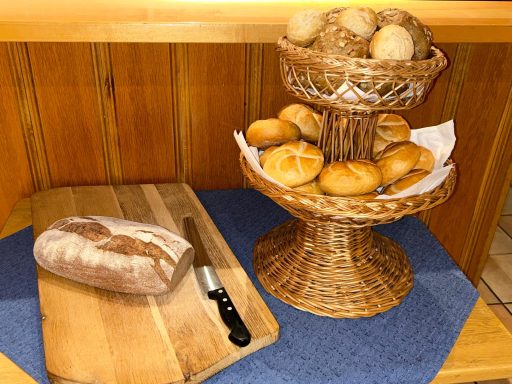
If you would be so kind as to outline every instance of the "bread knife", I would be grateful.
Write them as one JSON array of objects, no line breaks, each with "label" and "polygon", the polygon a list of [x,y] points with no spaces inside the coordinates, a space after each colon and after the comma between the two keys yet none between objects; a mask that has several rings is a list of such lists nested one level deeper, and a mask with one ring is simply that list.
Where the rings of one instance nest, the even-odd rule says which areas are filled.
[{"label": "bread knife", "polygon": [[230,329],[229,340],[236,345],[242,347],[246,346],[250,343],[251,335],[243,322],[218,276],[214,268],[202,241],[194,220],[192,217],[183,217],[183,227],[186,238],[191,244],[195,251],[195,255],[193,265],[197,280],[203,292],[207,294],[208,298],[217,302],[218,308],[222,319],[226,326]]}]

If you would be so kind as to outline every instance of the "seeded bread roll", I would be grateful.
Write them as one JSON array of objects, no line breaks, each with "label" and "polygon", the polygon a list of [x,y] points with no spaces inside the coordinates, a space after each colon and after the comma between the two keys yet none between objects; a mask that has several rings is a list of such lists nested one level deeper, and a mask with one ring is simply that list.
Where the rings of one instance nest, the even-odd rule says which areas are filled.
[{"label": "seeded bread roll", "polygon": [[303,104],[290,104],[282,109],[278,114],[279,119],[291,121],[297,125],[301,132],[301,138],[309,142],[316,143],[318,140],[320,134],[321,126],[318,122],[322,120],[322,116],[311,108]]},{"label": "seeded bread roll", "polygon": [[374,157],[388,145],[393,142],[408,141],[411,135],[411,131],[408,123],[402,116],[394,114],[379,114],[377,119],[376,132],[374,143],[373,152]]},{"label": "seeded bread roll", "polygon": [[397,180],[404,176],[412,170],[416,164],[420,156],[420,151],[418,147],[415,143],[408,141],[403,141],[388,145],[385,149],[376,156],[376,163],[382,173],[382,186],[386,186],[393,183]]},{"label": "seeded bread roll", "polygon": [[328,25],[318,36],[310,47],[311,50],[334,55],[340,55],[359,58],[366,58],[369,54],[369,43],[363,37],[359,36],[347,28],[336,25]]},{"label": "seeded bread roll", "polygon": [[397,25],[387,25],[375,33],[372,38],[369,49],[372,58],[379,59],[406,60],[410,60],[414,53],[414,44],[411,36],[404,27]]},{"label": "seeded bread roll", "polygon": [[381,170],[372,162],[368,160],[348,160],[346,161],[340,161],[331,163],[325,166],[320,174],[319,179],[320,188],[329,195],[334,196],[351,196],[362,195],[374,191],[380,185],[382,178]]},{"label": "seeded bread roll", "polygon": [[430,172],[422,169],[414,169],[410,172],[404,176],[394,183],[388,186],[384,189],[383,194],[388,195],[394,195],[410,187],[418,182],[430,174]]},{"label": "seeded bread roll", "polygon": [[294,190],[303,192],[311,194],[314,194],[323,195],[324,193],[321,189],[317,180],[316,179],[312,181],[301,186],[300,186],[293,188]]},{"label": "seeded bread roll", "polygon": [[263,120],[257,120],[250,125],[246,133],[246,139],[249,145],[264,149],[274,145],[281,145],[289,141],[298,140],[301,138],[300,130],[298,126],[290,121],[273,118]]},{"label": "seeded bread roll", "polygon": [[270,155],[275,149],[279,148],[279,146],[272,146],[268,148],[259,156],[259,159],[261,167],[263,167],[266,161]]},{"label": "seeded bread roll", "polygon": [[270,176],[277,181],[291,188],[297,187],[307,183],[315,179],[322,169],[324,160],[322,151],[315,145],[302,141],[292,141],[282,145],[271,153],[263,166],[263,170]]},{"label": "seeded bread roll", "polygon": [[287,26],[287,39],[294,44],[301,47],[305,47],[311,44],[323,29],[326,23],[326,16],[321,12],[316,10],[308,9],[295,13],[289,20]]},{"label": "seeded bread roll", "polygon": [[160,226],[134,222],[110,217],[90,216],[86,217],[70,217],[59,220],[54,223],[38,237],[34,245],[34,257],[39,265],[57,275],[82,283],[107,290],[144,295],[158,295],[170,292],[182,280],[193,260],[194,251],[191,245],[180,236]]},{"label": "seeded bread roll", "polygon": [[419,146],[420,152],[420,157],[414,168],[415,169],[421,169],[426,170],[431,173],[433,169],[435,164],[435,158],[431,151],[423,146]]},{"label": "seeded bread roll", "polygon": [[380,11],[377,15],[379,29],[391,24],[399,25],[405,28],[412,38],[414,45],[414,54],[412,57],[413,60],[420,60],[427,59],[430,55],[430,51],[433,39],[431,30],[418,19],[406,11],[394,8],[395,9],[387,9]]},{"label": "seeded bread roll", "polygon": [[347,28],[358,35],[369,41],[371,38],[377,27],[377,15],[373,9],[366,7],[351,7],[345,9],[340,12],[336,20],[336,25]]}]

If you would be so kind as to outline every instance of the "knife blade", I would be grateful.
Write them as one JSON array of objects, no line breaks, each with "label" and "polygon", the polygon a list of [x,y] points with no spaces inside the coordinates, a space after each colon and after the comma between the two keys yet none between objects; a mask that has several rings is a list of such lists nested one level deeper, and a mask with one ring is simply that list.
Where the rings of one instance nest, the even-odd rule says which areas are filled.
[{"label": "knife blade", "polygon": [[218,308],[222,319],[226,326],[230,329],[229,340],[236,345],[242,347],[247,346],[250,342],[251,336],[247,328],[243,322],[218,276],[209,257],[198,230],[193,217],[188,216],[183,218],[183,226],[186,239],[190,242],[195,251],[195,255],[193,265],[197,280],[203,292],[207,294],[208,298],[217,302]]}]

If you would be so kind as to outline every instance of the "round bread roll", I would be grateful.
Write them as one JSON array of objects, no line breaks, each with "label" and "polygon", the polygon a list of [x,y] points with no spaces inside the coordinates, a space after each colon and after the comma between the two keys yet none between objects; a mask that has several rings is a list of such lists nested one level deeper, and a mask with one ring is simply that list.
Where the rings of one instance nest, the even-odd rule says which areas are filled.
[{"label": "round bread roll", "polygon": [[298,140],[302,137],[298,126],[290,121],[271,118],[265,120],[257,120],[250,125],[246,133],[246,139],[249,145],[264,149],[274,145],[281,145],[289,141]]},{"label": "round bread roll", "polygon": [[399,25],[405,28],[412,38],[414,45],[414,54],[412,57],[413,60],[420,60],[427,59],[430,55],[430,51],[433,39],[431,30],[418,19],[414,16],[406,11],[394,8],[392,9],[387,9],[380,11],[377,15],[379,29],[391,24]]},{"label": "round bread roll", "polygon": [[433,169],[435,164],[435,158],[431,151],[428,149],[422,146],[418,146],[420,150],[420,157],[414,168],[415,169],[421,169],[426,170],[431,173]]},{"label": "round bread roll", "polygon": [[397,25],[387,25],[374,34],[370,43],[370,53],[372,58],[379,59],[410,60],[414,53],[414,44],[411,36],[404,27]]},{"label": "round bread roll", "polygon": [[418,182],[430,174],[430,172],[422,169],[414,169],[410,172],[404,176],[394,183],[388,186],[383,190],[383,194],[388,195],[394,195],[410,187]]},{"label": "round bread roll", "polygon": [[316,179],[312,181],[301,186],[300,186],[293,188],[294,190],[303,192],[311,194],[314,194],[323,195],[324,193],[321,189],[317,180]]},{"label": "round bread roll", "polygon": [[277,181],[291,188],[297,187],[307,183],[315,179],[322,169],[324,160],[322,151],[315,145],[302,141],[292,141],[282,145],[271,153],[263,166],[263,170],[270,176]]},{"label": "round bread roll", "polygon": [[317,142],[320,134],[321,126],[318,121],[321,120],[321,115],[313,110],[313,109],[303,104],[290,104],[279,111],[278,116],[279,119],[291,121],[299,127],[302,139],[313,143]]},{"label": "round bread roll", "polygon": [[373,9],[366,7],[352,7],[344,9],[340,12],[336,20],[337,25],[347,28],[358,35],[369,41],[371,38],[377,27],[377,15]]},{"label": "round bread roll", "polygon": [[270,154],[276,149],[279,147],[277,146],[272,146],[268,148],[259,156],[259,159],[261,167],[263,167]]},{"label": "round bread roll", "polygon": [[347,28],[336,25],[328,25],[318,36],[310,47],[311,50],[334,55],[340,55],[359,58],[366,58],[369,54],[369,43],[363,37],[359,36]]},{"label": "round bread roll", "polygon": [[392,143],[377,155],[376,162],[382,173],[382,186],[386,186],[394,182],[404,176],[412,170],[416,164],[420,156],[420,150],[415,143],[408,141],[401,141],[403,142]]},{"label": "round bread roll", "polygon": [[411,131],[408,123],[402,116],[394,114],[379,114],[377,119],[375,139],[374,141],[373,154],[374,157],[388,145],[393,142],[408,141],[411,135]]},{"label": "round bread roll", "polygon": [[323,29],[326,23],[326,16],[322,12],[312,9],[308,9],[295,13],[289,20],[287,26],[287,39],[292,43],[298,46],[305,47],[309,45],[313,42]]},{"label": "round bread roll", "polygon": [[334,162],[329,164],[324,167],[319,176],[319,183],[322,190],[332,196],[353,196],[365,194],[373,191],[381,184],[382,176],[380,169],[372,162],[368,160],[348,160]]}]

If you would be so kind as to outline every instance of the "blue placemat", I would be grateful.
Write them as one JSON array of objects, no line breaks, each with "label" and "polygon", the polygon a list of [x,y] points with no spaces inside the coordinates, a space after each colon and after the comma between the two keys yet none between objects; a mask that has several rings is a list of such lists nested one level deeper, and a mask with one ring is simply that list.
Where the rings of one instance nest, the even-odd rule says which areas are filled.
[{"label": "blue placemat", "polygon": [[[377,231],[394,239],[404,248],[414,268],[415,280],[414,288],[399,306],[389,311],[371,318],[355,319],[333,319],[320,317],[298,310],[279,301],[265,291],[256,278],[252,268],[252,247],[257,238],[289,218],[289,214],[269,199],[254,190],[198,191],[198,196],[260,293],[280,324],[280,339],[274,344],[252,354],[209,379],[207,384],[244,383],[428,383],[437,374],[453,345],[478,296],[476,291],[424,225],[413,217],[407,217],[396,223],[375,227]],[[39,317],[39,311],[34,263],[32,255],[32,236],[30,227],[0,242],[0,349],[41,383],[46,383]]]}]

